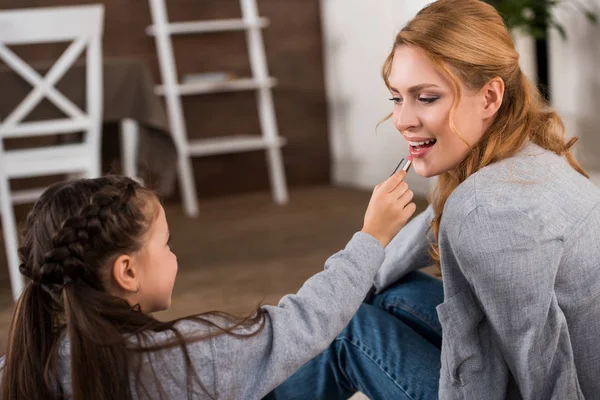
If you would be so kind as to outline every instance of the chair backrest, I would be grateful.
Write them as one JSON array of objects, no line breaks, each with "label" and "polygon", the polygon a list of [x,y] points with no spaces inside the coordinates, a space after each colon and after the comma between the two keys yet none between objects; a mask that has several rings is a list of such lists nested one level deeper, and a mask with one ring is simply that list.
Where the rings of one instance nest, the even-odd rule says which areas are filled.
[{"label": "chair backrest", "polygon": [[[102,58],[101,39],[103,30],[104,8],[101,4],[84,6],[37,8],[5,11],[0,11],[0,58],[34,88],[17,107],[0,122],[0,138],[46,135],[86,131],[85,139],[91,147],[98,149],[100,144],[100,129],[102,109]],[[63,42],[73,41],[49,70],[44,78],[6,46],[11,45]],[[82,110],[55,88],[56,84],[73,65],[86,48],[86,111]],[[49,100],[68,117],[49,121],[21,122],[41,102],[45,96]]]},{"label": "chair backrest", "polygon": [[51,7],[0,11],[0,41],[6,44],[25,44],[51,42],[68,41],[83,37],[99,36],[102,32],[104,10],[102,5],[86,5],[87,6]]},{"label": "chair backrest", "polygon": [[[19,272],[18,243],[17,227],[12,206],[13,195],[10,190],[9,179],[74,172],[85,173],[86,178],[100,175],[100,137],[102,118],[102,56],[101,41],[105,8],[101,5],[86,6],[41,8],[0,11],[0,59],[32,86],[32,90],[16,108],[0,121],[0,212],[13,293],[16,300],[23,287],[23,278]],[[48,43],[53,42],[72,42],[50,69],[44,77],[7,47],[13,45]],[[4,139],[69,133],[84,132],[83,143],[65,146],[46,147],[42,149],[5,151]],[[79,107],[57,90],[55,86],[78,59],[86,49],[85,78],[85,99]],[[45,97],[67,116],[60,119],[23,121]],[[2,97],[12,94],[3,92]]]}]

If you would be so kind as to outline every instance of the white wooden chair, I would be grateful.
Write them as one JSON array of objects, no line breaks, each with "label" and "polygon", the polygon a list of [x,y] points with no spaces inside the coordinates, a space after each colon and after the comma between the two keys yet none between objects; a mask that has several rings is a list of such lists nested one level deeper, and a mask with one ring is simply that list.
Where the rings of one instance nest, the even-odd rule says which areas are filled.
[{"label": "white wooden chair", "polygon": [[[0,59],[31,85],[33,89],[17,107],[0,122],[0,209],[12,289],[15,300],[23,289],[23,278],[19,272],[18,237],[13,204],[37,198],[43,189],[15,192],[10,191],[10,179],[59,174],[76,174],[83,177],[98,177],[101,173],[100,165],[102,109],[102,54],[101,39],[103,30],[104,8],[101,4],[85,6],[38,8],[4,11],[0,11]],[[72,42],[44,78],[6,46],[13,45],[45,43]],[[81,110],[55,88],[56,84],[86,49],[86,110]],[[5,150],[3,140],[7,138],[14,138],[75,133],[84,132],[82,142],[30,149]],[[24,122],[25,118],[44,97],[49,100],[67,116],[62,118],[42,121]],[[3,93],[4,97],[11,93]]]}]

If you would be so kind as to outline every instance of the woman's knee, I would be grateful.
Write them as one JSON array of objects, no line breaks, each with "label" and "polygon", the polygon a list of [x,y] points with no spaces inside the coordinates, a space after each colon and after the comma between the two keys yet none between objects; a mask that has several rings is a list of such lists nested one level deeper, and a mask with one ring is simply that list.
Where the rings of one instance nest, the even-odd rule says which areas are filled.
[{"label": "woman's knee", "polygon": [[415,271],[408,274],[397,282],[372,298],[370,303],[379,308],[389,311],[388,308],[397,305],[412,305],[427,306],[431,309],[433,309],[443,302],[443,288],[441,280],[426,274],[419,271]]},{"label": "woman's knee", "polygon": [[441,280],[418,271],[416,271],[407,275],[395,284],[371,299],[370,304],[398,318],[419,332],[428,336],[432,334],[437,335],[441,335],[441,326],[438,319],[436,307],[443,302],[443,289]]}]

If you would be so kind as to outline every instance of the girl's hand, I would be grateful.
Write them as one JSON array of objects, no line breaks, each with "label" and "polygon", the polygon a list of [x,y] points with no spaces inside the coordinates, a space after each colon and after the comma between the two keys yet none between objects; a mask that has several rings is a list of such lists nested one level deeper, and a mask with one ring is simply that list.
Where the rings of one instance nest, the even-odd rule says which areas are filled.
[{"label": "girl's hand", "polygon": [[407,183],[403,181],[406,175],[405,171],[399,170],[384,182],[376,186],[374,190],[365,214],[363,227],[361,231],[369,234],[379,241],[384,248],[392,240],[415,212],[417,207],[412,201],[414,195],[412,191],[408,189]]}]

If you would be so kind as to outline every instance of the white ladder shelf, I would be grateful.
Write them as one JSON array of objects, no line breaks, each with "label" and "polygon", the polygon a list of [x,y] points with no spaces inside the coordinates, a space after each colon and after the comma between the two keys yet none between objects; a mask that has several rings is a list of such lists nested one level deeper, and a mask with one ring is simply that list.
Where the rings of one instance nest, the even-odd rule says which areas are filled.
[{"label": "white ladder shelf", "polygon": [[[255,0],[240,0],[242,19],[230,19],[169,23],[165,0],[149,0],[153,25],[147,28],[147,34],[154,36],[159,60],[162,84],[155,87],[155,93],[165,96],[170,126],[178,153],[178,171],[184,209],[188,216],[196,216],[198,212],[198,203],[190,157],[205,156],[260,150],[266,150],[270,183],[274,201],[278,204],[288,203],[288,194],[284,169],[280,148],[285,144],[285,140],[279,136],[271,90],[277,83],[275,79],[269,76],[261,29],[269,25],[268,19],[259,17]],[[195,34],[232,31],[245,31],[252,77],[223,81],[178,83],[176,65],[171,39],[171,35],[186,34]],[[188,139],[180,96],[227,92],[256,90],[261,135],[240,135],[192,140]]]}]

